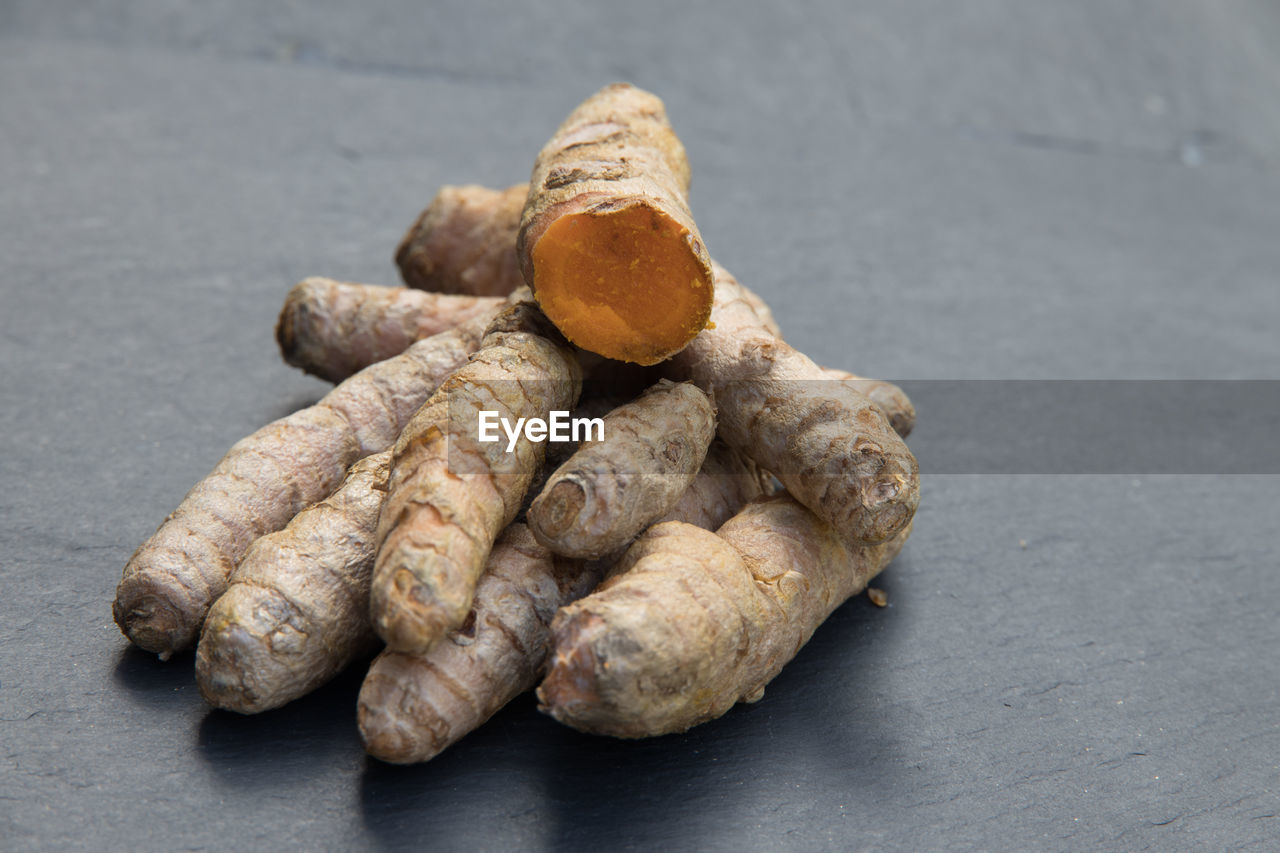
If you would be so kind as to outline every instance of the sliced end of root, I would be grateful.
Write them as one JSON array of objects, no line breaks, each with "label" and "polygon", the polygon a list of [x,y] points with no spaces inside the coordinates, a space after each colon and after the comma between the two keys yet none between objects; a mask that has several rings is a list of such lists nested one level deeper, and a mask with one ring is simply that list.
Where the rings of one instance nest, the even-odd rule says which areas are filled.
[{"label": "sliced end of root", "polygon": [[167,601],[153,594],[131,595],[123,588],[117,595],[113,608],[114,619],[128,639],[143,650],[158,654],[161,660],[168,660],[174,653],[185,650],[195,641],[195,630],[185,622],[179,610]]},{"label": "sliced end of root", "polygon": [[679,351],[706,326],[710,316],[713,294],[710,268],[698,238],[664,212],[637,202],[626,207],[560,216],[542,234],[532,249],[533,288],[541,308],[569,340],[582,348],[613,359],[652,365]]},{"label": "sliced end of root", "polygon": [[563,479],[534,499],[527,514],[528,525],[541,544],[558,553],[565,553],[563,549],[567,543],[561,541],[567,534],[571,535],[580,528],[579,516],[588,499],[582,485],[572,479]]}]

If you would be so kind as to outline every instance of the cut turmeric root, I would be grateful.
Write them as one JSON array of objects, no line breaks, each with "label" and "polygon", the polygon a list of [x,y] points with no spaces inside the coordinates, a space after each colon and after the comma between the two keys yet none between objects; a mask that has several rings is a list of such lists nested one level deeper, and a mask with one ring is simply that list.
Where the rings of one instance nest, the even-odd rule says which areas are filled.
[{"label": "cut turmeric root", "polygon": [[[478,296],[506,296],[524,283],[515,251],[523,208],[529,193],[529,184],[518,184],[501,191],[477,185],[443,186],[407,232],[396,254],[396,261],[404,281],[412,288],[448,294],[464,294]],[[782,334],[766,302],[744,287],[743,294],[771,333],[781,338]]]},{"label": "cut turmeric root", "polygon": [[570,341],[591,352],[623,361],[652,365],[679,351],[706,325],[711,311],[713,284],[710,260],[687,206],[689,168],[683,147],[670,127],[661,100],[628,84],[614,84],[599,91],[572,112],[537,158],[516,246],[522,272],[544,312]]}]

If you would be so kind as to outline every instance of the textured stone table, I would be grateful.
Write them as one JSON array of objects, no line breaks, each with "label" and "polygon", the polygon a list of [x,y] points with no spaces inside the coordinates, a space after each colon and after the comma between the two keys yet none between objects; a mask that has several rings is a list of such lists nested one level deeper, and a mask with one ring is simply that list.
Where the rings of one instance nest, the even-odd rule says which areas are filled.
[{"label": "textured stone table", "polygon": [[[605,82],[626,78],[662,94],[694,164],[693,211],[715,256],[773,302],[788,338],[822,362],[898,379],[1275,379],[1280,362],[1280,10],[1261,2],[903,3],[480,3],[258,4],[247,1],[55,3],[13,0],[0,6],[0,847],[8,850],[660,848],[670,850],[867,849],[1275,849],[1280,843],[1280,550],[1274,532],[1278,476],[927,474],[914,538],[881,582],[891,606],[880,611],[861,598],[842,608],[757,703],[686,734],[639,743],[589,738],[555,725],[524,698],[430,765],[398,769],[365,760],[353,725],[358,672],[283,710],[252,719],[207,711],[196,691],[189,656],[164,664],[129,648],[110,620],[109,602],[126,558],[236,438],[319,397],[325,386],[280,364],[270,332],[284,292],[305,274],[393,283],[393,246],[440,183],[524,181],[534,152],[573,104]],[[919,445],[946,448],[948,424],[922,406]]]}]

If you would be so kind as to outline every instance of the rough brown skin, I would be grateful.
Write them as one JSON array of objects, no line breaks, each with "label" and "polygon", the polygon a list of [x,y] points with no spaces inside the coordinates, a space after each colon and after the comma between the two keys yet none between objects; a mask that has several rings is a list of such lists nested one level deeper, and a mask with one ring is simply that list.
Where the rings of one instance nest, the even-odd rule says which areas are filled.
[{"label": "rough brown skin", "polygon": [[518,418],[547,418],[551,410],[572,410],[581,391],[581,371],[572,351],[531,301],[517,301],[491,324],[479,353],[449,378],[412,418],[395,444],[388,495],[378,527],[378,554],[372,586],[371,613],[377,632],[393,650],[422,653],[446,633],[462,624],[495,537],[515,518],[533,475],[545,456],[545,444],[521,439],[512,453],[506,453],[506,442],[482,443],[477,440],[476,411],[491,409],[514,424]]},{"label": "rough brown skin", "polygon": [[[425,762],[478,726],[509,701],[533,687],[544,670],[551,642],[550,625],[556,610],[591,590],[608,563],[587,563],[552,557],[522,524],[512,524],[494,547],[463,630],[453,632],[423,656],[385,651],[374,661],[360,693],[358,720],[367,751],[382,760],[397,763]],[[669,516],[698,526],[718,526],[761,491],[760,474],[748,460],[716,441],[692,484]]]},{"label": "rough brown skin", "polygon": [[505,296],[524,284],[515,252],[515,241],[527,195],[527,184],[519,184],[500,191],[474,185],[442,187],[430,205],[409,229],[396,251],[395,260],[404,281],[411,287],[430,291],[481,296]]},{"label": "rough brown skin", "polygon": [[321,277],[306,278],[288,293],[276,325],[276,336],[284,361],[324,380],[339,382],[369,365],[400,354],[413,343],[476,319],[486,323],[502,308],[503,298],[429,293],[403,288],[341,282]]},{"label": "rough brown skin", "polygon": [[493,547],[463,628],[450,633],[423,656],[385,650],[373,661],[360,692],[356,715],[366,751],[385,762],[404,763],[427,761],[477,727],[516,696],[534,687],[542,671],[549,645],[551,620],[559,607],[588,592],[599,579],[598,573],[581,562],[559,559],[537,543],[524,525],[512,524]]},{"label": "rough brown skin", "polygon": [[357,461],[342,486],[331,497],[300,512],[284,529],[257,539],[231,577],[227,591],[213,604],[205,621],[196,656],[196,681],[205,700],[216,707],[249,715],[284,705],[327,682],[355,659],[376,649],[376,637],[368,618],[368,597],[374,559],[373,539],[389,473],[390,450]]},{"label": "rough brown skin", "polygon": [[734,278],[717,265],[716,305],[713,314],[714,327],[706,330],[668,364],[667,371],[672,378],[694,381],[716,401],[719,436],[776,476],[797,500],[833,526],[849,546],[887,541],[908,525],[919,502],[918,464],[881,409],[847,382],[832,382],[812,360],[769,333],[741,294]]},{"label": "rough brown skin", "polygon": [[631,547],[615,575],[590,595],[562,609],[553,622],[554,650],[550,671],[537,691],[541,709],[562,722],[585,732],[631,738],[679,732],[725,714],[735,703],[760,700],[765,687],[836,607],[863,588],[900,550],[910,528],[884,543],[848,549],[831,529],[789,496],[782,495],[750,504],[713,534],[675,521],[654,526]]},{"label": "rough brown skin", "polygon": [[517,240],[517,253],[523,274],[544,312],[569,340],[587,351],[624,361],[653,365],[680,350],[707,324],[711,309],[713,283],[711,263],[687,205],[689,169],[685,151],[669,125],[661,99],[628,84],[613,84],[595,93],[572,112],[537,157]]},{"label": "rough brown skin", "polygon": [[[516,520],[522,523],[527,523],[527,515],[530,504],[542,491],[551,475],[577,451],[580,443],[571,440],[566,442],[546,442],[546,457],[531,481]],[[583,393],[576,408],[572,411],[571,418],[601,419],[629,398],[616,398],[609,396],[588,396],[589,380],[584,378]]]},{"label": "rough brown skin", "polygon": [[739,283],[738,288],[738,296],[755,314],[761,328],[778,339],[783,339],[782,331],[775,319],[771,309],[762,297]]},{"label": "rough brown skin", "polygon": [[698,474],[668,513],[654,522],[682,521],[707,530],[715,530],[727,521],[743,506],[756,498],[772,494],[774,490],[773,477],[761,470],[742,453],[715,439],[711,444]]},{"label": "rough brown skin", "polygon": [[886,381],[861,377],[847,371],[824,367],[819,369],[825,377],[848,383],[853,389],[865,396],[878,406],[887,416],[895,432],[902,438],[907,438],[914,426],[916,416],[914,406],[903,390],[894,384]]},{"label": "rough brown skin", "polygon": [[440,383],[463,363],[480,342],[483,326],[477,322],[416,343],[400,356],[375,364],[337,386],[318,403],[274,422],[235,444],[212,471],[190,491],[179,506],[127,562],[113,605],[114,619],[133,643],[166,659],[194,644],[209,606],[224,592],[228,578],[255,538],[283,528],[301,509],[327,497],[339,486],[354,461],[389,448],[413,413]]},{"label": "rough brown skin", "polygon": [[528,510],[527,523],[538,541],[556,554],[581,559],[598,559],[619,550],[657,519],[668,513],[695,479],[715,433],[715,410],[705,393],[692,384],[662,380],[636,399],[613,410],[603,418],[603,440],[586,442],[553,473]]}]

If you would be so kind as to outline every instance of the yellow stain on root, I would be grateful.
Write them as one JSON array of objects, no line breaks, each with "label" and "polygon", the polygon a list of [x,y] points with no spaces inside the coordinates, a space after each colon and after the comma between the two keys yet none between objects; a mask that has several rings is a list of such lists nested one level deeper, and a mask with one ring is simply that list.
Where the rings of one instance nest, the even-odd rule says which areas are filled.
[{"label": "yellow stain on root", "polygon": [[683,348],[709,321],[713,293],[709,270],[702,265],[690,245],[688,230],[657,210],[639,204],[616,211],[563,216],[550,225],[533,248],[534,292],[543,311],[569,340],[582,348],[609,358],[643,364],[655,364]]}]

